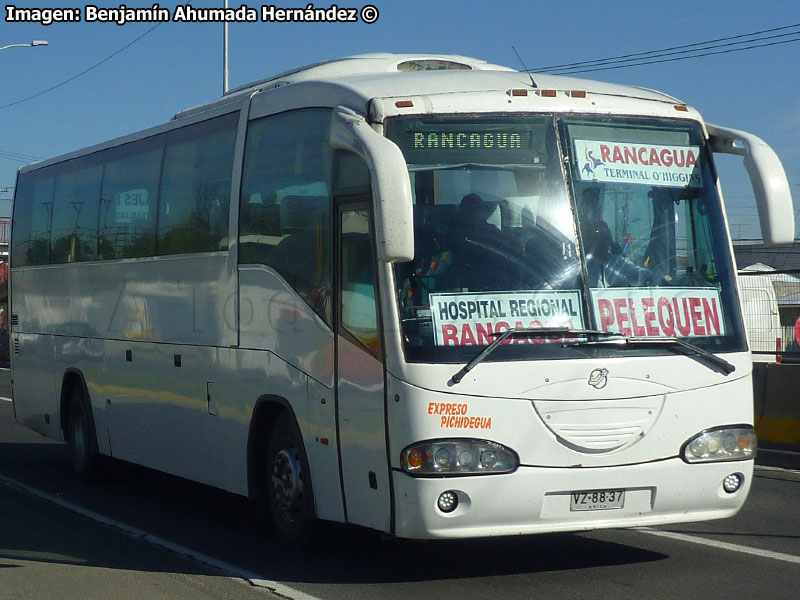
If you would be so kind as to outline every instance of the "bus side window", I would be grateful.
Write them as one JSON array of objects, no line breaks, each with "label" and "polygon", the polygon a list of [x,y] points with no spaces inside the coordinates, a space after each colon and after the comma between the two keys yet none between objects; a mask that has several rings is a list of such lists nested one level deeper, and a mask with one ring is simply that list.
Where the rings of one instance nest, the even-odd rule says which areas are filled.
[{"label": "bus side window", "polygon": [[377,358],[381,358],[380,338],[378,329],[372,245],[369,230],[369,214],[365,209],[341,212],[341,326]]},{"label": "bus side window", "polygon": [[257,119],[249,123],[242,181],[239,232],[239,264],[265,264],[276,270],[297,292],[321,318],[330,324],[330,254],[331,238],[330,187],[332,150],[328,142],[330,110],[306,109]]},{"label": "bus side window", "polygon": [[12,243],[12,256],[14,266],[39,265],[48,264],[50,259],[50,218],[53,202],[54,184],[55,180],[52,167],[37,172],[21,174],[15,201]]},{"label": "bus side window", "polygon": [[224,250],[228,249],[228,229],[232,171],[238,112],[234,112],[223,116],[169,132],[167,137],[161,186],[158,231],[158,251],[160,255]]},{"label": "bus side window", "polygon": [[97,254],[99,202],[103,167],[94,157],[90,156],[66,162],[56,177],[52,219],[50,263],[69,263],[96,259]]},{"label": "bus side window", "polygon": [[149,138],[107,151],[99,211],[99,243],[98,258],[109,259],[151,256],[155,254],[156,207],[158,200],[158,185],[164,139],[163,135]]}]

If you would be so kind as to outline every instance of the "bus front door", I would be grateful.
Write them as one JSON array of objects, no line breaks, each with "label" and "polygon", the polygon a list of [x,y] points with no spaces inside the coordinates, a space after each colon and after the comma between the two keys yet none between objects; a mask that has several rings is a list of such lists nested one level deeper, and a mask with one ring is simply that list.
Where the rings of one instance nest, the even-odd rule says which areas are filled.
[{"label": "bus front door", "polygon": [[337,255],[336,375],[337,416],[342,484],[348,522],[385,531],[389,530],[391,509],[389,472],[387,458],[383,351],[379,324],[374,253],[368,206],[365,196],[337,198]]}]

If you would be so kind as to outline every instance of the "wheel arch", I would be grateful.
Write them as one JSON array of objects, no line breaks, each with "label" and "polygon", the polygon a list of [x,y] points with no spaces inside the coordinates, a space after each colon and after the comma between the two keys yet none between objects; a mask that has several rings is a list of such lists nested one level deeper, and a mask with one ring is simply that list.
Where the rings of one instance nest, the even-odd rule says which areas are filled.
[{"label": "wheel arch", "polygon": [[94,421],[91,403],[84,375],[79,369],[70,367],[65,370],[62,380],[60,390],[59,413],[59,421],[62,432],[66,431],[67,424],[68,404],[70,400],[70,394],[76,385],[79,387],[87,404],[92,421],[92,429],[94,430]]},{"label": "wheel arch", "polygon": [[[255,500],[258,496],[260,485],[260,470],[261,462],[266,455],[266,451],[273,425],[280,414],[285,412],[289,414],[299,435],[299,427],[295,413],[289,401],[281,396],[268,394],[264,394],[256,401],[249,428],[247,446],[247,477],[248,497]],[[302,450],[305,456],[304,446]]]}]

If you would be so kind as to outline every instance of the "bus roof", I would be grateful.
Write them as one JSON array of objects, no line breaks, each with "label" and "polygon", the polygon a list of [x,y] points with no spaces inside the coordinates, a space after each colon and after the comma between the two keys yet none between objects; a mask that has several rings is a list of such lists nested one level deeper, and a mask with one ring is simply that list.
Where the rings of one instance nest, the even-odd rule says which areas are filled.
[{"label": "bus roof", "polygon": [[372,98],[494,91],[505,91],[514,88],[569,90],[580,90],[591,93],[676,104],[681,102],[672,96],[644,88],[557,75],[530,73],[460,55],[375,53],[352,56],[312,64],[235,88],[220,99],[179,112],[172,119],[178,119],[225,104],[245,95],[300,83],[328,83],[346,88],[367,104]]},{"label": "bus roof", "polygon": [[[555,112],[586,111],[608,114],[621,113],[660,116],[673,115],[672,106],[681,105],[682,118],[700,118],[697,113],[672,96],[643,88],[556,75],[529,73],[459,55],[375,53],[352,56],[316,63],[236,88],[220,98],[179,112],[169,122],[89,147],[20,167],[20,173],[36,169],[158,133],[179,126],[176,121],[186,119],[190,122],[235,109],[247,96],[274,91],[276,111],[306,106],[348,106],[360,112],[370,111],[374,122],[400,112],[395,109],[394,99],[424,97],[427,112],[473,112],[546,110]],[[530,102],[510,106],[512,90],[531,91],[529,100],[545,95],[546,90],[558,92],[555,99],[548,98],[547,105]],[[587,100],[574,102],[574,90],[585,92]],[[413,114],[417,109],[401,114]]]}]

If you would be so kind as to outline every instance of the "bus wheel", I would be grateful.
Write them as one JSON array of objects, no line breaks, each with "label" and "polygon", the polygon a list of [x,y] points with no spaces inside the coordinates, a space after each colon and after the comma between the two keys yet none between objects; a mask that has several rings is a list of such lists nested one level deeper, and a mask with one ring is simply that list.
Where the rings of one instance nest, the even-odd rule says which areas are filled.
[{"label": "bus wheel", "polygon": [[273,425],[267,451],[265,486],[266,502],[275,532],[280,539],[289,546],[299,549],[303,548],[310,539],[315,520],[308,470],[300,437],[289,412],[282,412]]},{"label": "bus wheel", "polygon": [[94,479],[97,474],[98,468],[97,442],[95,437],[92,416],[86,399],[78,386],[74,386],[70,394],[66,430],[66,437],[69,449],[69,454],[74,472],[81,480],[88,481]]}]

